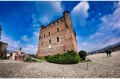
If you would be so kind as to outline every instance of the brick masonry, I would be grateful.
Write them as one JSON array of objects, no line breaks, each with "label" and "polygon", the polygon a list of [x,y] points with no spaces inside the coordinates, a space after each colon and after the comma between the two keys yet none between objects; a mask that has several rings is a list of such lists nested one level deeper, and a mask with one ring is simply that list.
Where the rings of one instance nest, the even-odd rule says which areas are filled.
[{"label": "brick masonry", "polygon": [[46,26],[41,26],[40,31],[39,41],[37,55],[39,57],[50,55],[58,54],[59,53],[63,53],[67,51],[67,50],[71,50],[72,49],[76,51],[77,51],[77,46],[76,35],[74,29],[72,28],[72,24],[70,20],[69,12],[67,11],[64,12],[62,17],[54,21]]}]

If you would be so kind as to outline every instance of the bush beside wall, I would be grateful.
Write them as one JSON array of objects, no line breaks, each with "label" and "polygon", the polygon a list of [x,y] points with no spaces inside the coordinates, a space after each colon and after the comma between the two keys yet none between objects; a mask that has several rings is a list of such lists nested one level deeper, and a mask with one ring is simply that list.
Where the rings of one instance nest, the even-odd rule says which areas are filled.
[{"label": "bush beside wall", "polygon": [[72,51],[67,51],[66,53],[54,55],[52,56],[47,56],[45,57],[48,62],[60,64],[75,64],[79,62],[80,60],[81,62],[81,59],[77,53],[75,51],[71,50]]}]

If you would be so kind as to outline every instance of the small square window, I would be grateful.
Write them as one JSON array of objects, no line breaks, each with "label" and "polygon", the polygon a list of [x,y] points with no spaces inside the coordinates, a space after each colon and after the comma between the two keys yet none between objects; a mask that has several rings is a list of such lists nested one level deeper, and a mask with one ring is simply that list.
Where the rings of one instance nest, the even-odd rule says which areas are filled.
[{"label": "small square window", "polygon": [[47,35],[50,35],[50,31],[49,34]]},{"label": "small square window", "polygon": [[59,42],[59,37],[57,37],[57,42]]},{"label": "small square window", "polygon": [[44,36],[45,38],[45,33]]},{"label": "small square window", "polygon": [[49,44],[51,44],[51,38],[49,41]]},{"label": "small square window", "polygon": [[57,32],[59,32],[59,28],[57,28]]}]

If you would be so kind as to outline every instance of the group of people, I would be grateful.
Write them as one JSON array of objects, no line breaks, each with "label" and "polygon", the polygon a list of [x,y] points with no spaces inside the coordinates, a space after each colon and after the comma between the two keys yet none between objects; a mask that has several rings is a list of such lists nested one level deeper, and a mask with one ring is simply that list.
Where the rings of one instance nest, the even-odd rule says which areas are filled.
[{"label": "group of people", "polygon": [[106,51],[107,57],[109,57],[107,56],[111,57],[111,50],[108,50]]}]

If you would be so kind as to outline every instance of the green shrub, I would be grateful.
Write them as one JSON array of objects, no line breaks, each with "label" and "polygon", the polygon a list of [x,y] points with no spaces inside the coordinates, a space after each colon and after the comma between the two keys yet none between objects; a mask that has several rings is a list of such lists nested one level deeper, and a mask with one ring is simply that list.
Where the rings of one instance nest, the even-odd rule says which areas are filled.
[{"label": "green shrub", "polygon": [[32,59],[29,57],[28,57],[24,60],[27,62],[32,62]]},{"label": "green shrub", "polygon": [[81,60],[79,56],[75,51],[71,50],[72,51],[67,51],[66,53],[60,54],[55,55],[46,57],[48,62],[60,64],[75,64],[79,62]]},{"label": "green shrub", "polygon": [[83,59],[81,60],[85,60],[87,55],[87,52],[82,50],[80,51],[79,52],[79,56]]},{"label": "green shrub", "polygon": [[38,57],[38,59],[45,61],[46,61],[45,57]]},{"label": "green shrub", "polygon": [[49,58],[51,56],[49,55],[44,57],[46,58],[45,59]]},{"label": "green shrub", "polygon": [[36,58],[32,57],[28,57],[24,60],[27,62],[40,62],[40,60]]}]

